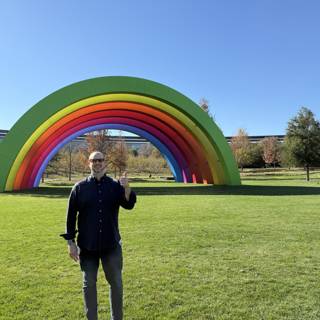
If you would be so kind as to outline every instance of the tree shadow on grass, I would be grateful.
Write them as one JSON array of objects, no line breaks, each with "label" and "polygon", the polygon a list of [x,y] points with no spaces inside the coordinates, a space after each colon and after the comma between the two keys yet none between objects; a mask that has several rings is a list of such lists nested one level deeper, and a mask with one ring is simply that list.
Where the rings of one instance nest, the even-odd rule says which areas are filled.
[{"label": "tree shadow on grass", "polygon": [[157,187],[140,187],[134,189],[139,196],[139,194],[144,195],[242,195],[265,196],[278,196],[301,195],[320,195],[320,187],[306,187],[284,186],[216,186],[211,186],[189,186]]},{"label": "tree shadow on grass", "polygon": [[[252,177],[242,177],[241,180],[244,181],[295,181],[293,180],[297,181],[297,180],[306,182],[306,178],[304,177],[298,177],[294,176],[292,177],[258,177],[260,178]],[[314,182],[316,182],[320,181],[320,178],[312,178],[313,183]]]},{"label": "tree shadow on grass", "polygon": [[[137,195],[189,195],[237,195],[260,196],[283,196],[306,195],[320,195],[320,187],[290,186],[249,186],[245,185],[239,186],[215,186],[211,185],[205,186],[183,185],[181,186],[163,186],[137,187],[133,188]],[[69,195],[71,188],[70,186],[61,186],[59,187],[42,187],[16,192],[6,192],[6,194],[15,195],[26,195],[39,197],[60,198],[65,198]]]}]

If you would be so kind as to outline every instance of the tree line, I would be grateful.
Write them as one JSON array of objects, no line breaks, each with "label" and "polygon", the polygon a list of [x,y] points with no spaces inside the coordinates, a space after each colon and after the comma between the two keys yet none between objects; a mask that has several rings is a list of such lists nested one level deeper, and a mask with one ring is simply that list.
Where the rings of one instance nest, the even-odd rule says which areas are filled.
[{"label": "tree line", "polygon": [[274,167],[278,166],[287,167],[305,167],[308,182],[309,181],[310,167],[320,167],[320,122],[315,117],[312,111],[307,108],[302,107],[296,116],[289,120],[286,131],[286,135],[283,144],[278,141],[276,137],[271,137],[265,138],[259,143],[250,143],[247,132],[243,129],[239,129],[236,136],[231,139],[230,145],[238,165],[241,170],[245,167],[266,167],[270,166]]}]

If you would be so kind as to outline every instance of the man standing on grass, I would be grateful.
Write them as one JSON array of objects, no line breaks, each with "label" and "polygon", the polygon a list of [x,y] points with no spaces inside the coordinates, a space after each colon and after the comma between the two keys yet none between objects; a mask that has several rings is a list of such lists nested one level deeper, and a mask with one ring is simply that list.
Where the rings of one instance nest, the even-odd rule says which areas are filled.
[{"label": "man standing on grass", "polygon": [[[103,154],[97,151],[90,154],[89,159],[89,166],[91,171],[91,175],[85,179],[75,184],[70,194],[67,214],[66,229],[66,233],[61,235],[68,241],[68,249],[70,257],[77,262],[79,261],[83,277],[83,289],[85,312],[88,320],[98,320],[97,305],[97,289],[96,287],[97,275],[100,260],[102,265],[105,276],[110,286],[110,296],[111,320],[121,320],[123,317],[122,313],[123,305],[122,270],[122,256],[121,239],[118,226],[118,221],[119,205],[126,209],[132,209],[136,201],[136,194],[130,189],[126,172],[120,179],[118,183],[106,175],[106,167]],[[77,244],[75,243],[76,229],[76,221],[78,229]]]}]

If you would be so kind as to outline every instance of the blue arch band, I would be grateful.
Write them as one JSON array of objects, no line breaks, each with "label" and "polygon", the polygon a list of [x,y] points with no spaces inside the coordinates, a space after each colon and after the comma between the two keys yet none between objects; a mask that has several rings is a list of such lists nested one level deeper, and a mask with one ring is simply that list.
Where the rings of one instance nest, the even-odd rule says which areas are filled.
[{"label": "blue arch band", "polygon": [[54,148],[51,151],[43,162],[38,172],[34,182],[33,187],[37,187],[39,184],[42,176],[49,162],[62,147],[77,137],[86,133],[106,129],[110,129],[121,130],[133,133],[145,138],[158,148],[165,158],[174,177],[177,182],[184,182],[182,171],[177,162],[172,154],[165,145],[156,138],[149,133],[145,131],[135,127],[127,125],[115,124],[100,124],[102,125],[91,126],[84,129],[80,130],[69,136],[63,140]]}]

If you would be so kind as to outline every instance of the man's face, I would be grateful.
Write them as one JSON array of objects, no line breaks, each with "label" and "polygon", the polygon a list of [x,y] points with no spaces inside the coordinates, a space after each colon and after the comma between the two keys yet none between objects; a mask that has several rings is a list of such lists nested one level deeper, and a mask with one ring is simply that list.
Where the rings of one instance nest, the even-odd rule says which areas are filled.
[{"label": "man's face", "polygon": [[96,173],[98,173],[105,168],[105,166],[104,157],[102,153],[96,153],[92,156],[93,155],[90,155],[89,160],[89,166],[92,171]]}]

